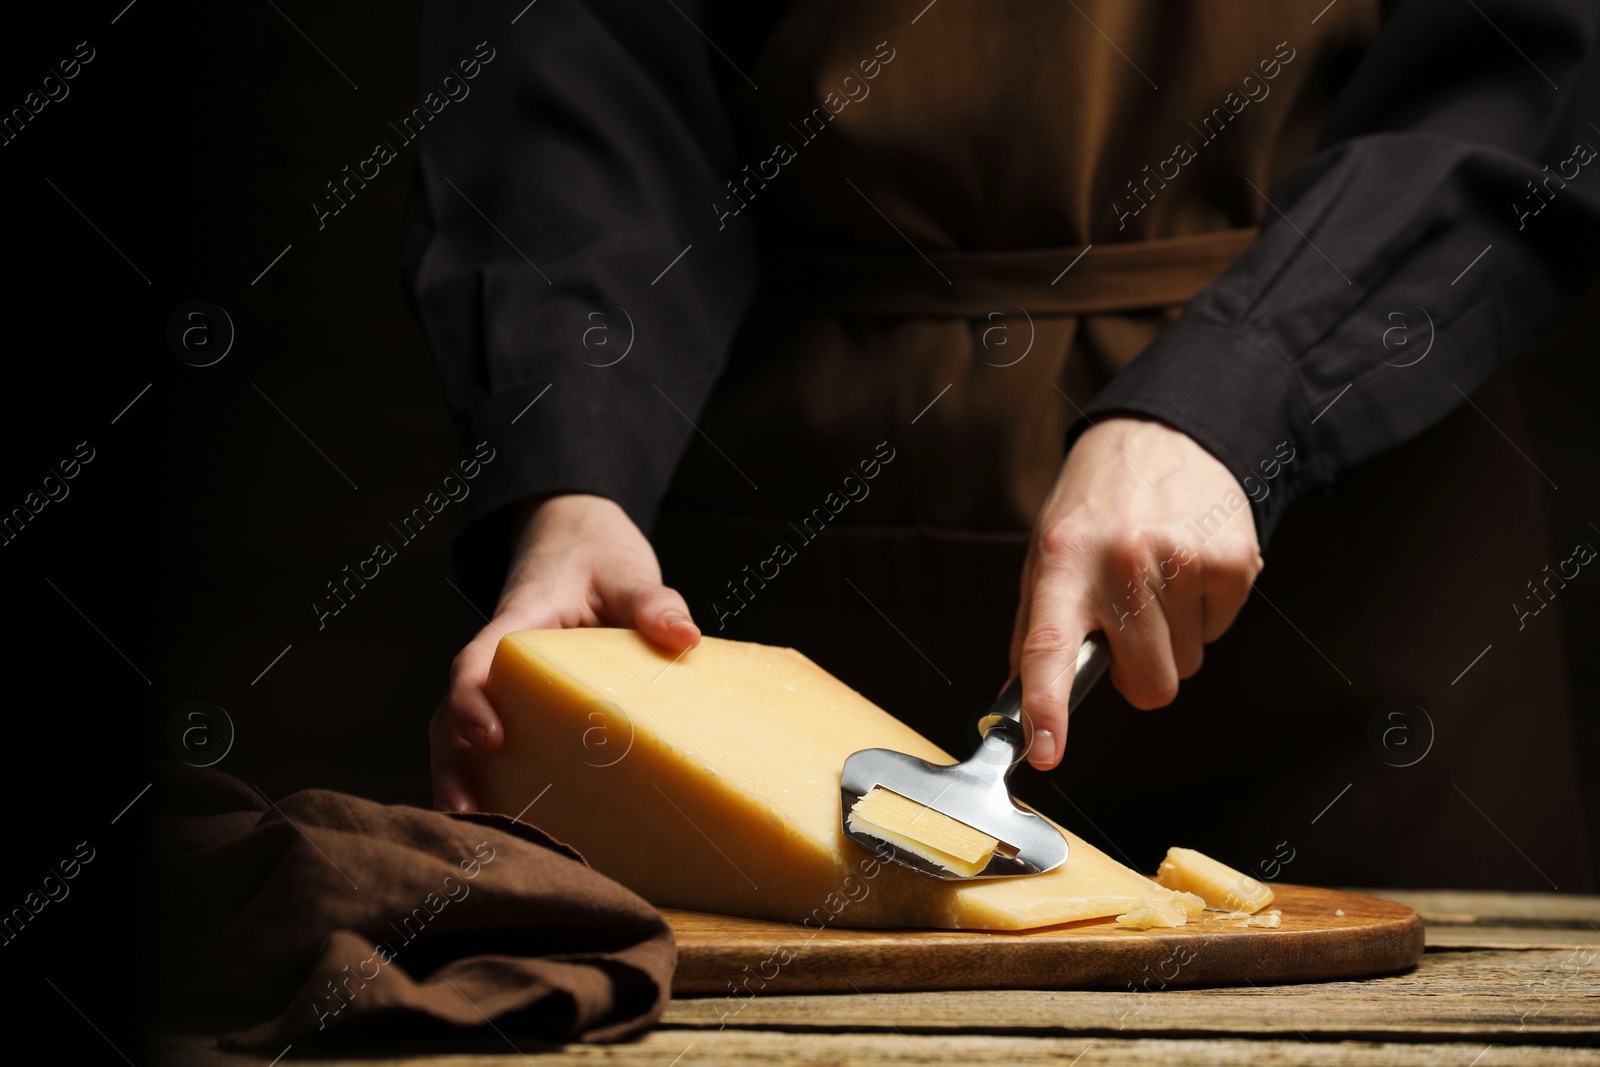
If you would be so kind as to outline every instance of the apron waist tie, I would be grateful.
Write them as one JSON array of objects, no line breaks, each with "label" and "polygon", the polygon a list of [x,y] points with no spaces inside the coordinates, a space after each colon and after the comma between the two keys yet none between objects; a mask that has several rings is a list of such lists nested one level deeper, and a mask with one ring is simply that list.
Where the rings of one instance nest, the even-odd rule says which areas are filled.
[{"label": "apron waist tie", "polygon": [[1258,230],[1247,228],[1176,237],[1075,247],[930,252],[926,255],[874,250],[827,250],[792,247],[766,248],[762,262],[763,295],[783,303],[823,309],[836,314],[969,318],[1021,308],[1032,314],[1071,315],[1162,307],[1186,303],[1213,281],[1251,244]]}]

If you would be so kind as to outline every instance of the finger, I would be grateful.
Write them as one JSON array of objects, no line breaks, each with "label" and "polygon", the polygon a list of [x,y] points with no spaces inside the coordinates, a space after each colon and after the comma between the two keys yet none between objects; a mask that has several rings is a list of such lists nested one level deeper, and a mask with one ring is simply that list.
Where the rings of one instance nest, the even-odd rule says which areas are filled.
[{"label": "finger", "polygon": [[1077,554],[1056,552],[1043,555],[1036,569],[1027,631],[1019,657],[1024,712],[1033,733],[1027,759],[1036,769],[1049,770],[1059,763],[1066,739],[1068,704],[1078,649],[1090,625],[1084,614],[1087,592],[1084,571]]},{"label": "finger", "polygon": [[701,633],[691,616],[685,600],[677,591],[657,583],[628,588],[620,598],[614,617],[630,623],[648,638],[669,651],[682,652],[698,643]]},{"label": "finger", "polygon": [[1174,552],[1159,563],[1159,575],[1165,585],[1158,593],[1161,610],[1168,628],[1172,656],[1177,678],[1187,680],[1199,671],[1204,659],[1204,599],[1198,561],[1191,557],[1186,564],[1179,562],[1180,556]]},{"label": "finger", "polygon": [[450,689],[441,708],[444,720],[459,737],[482,751],[491,753],[499,750],[504,740],[504,732],[499,717],[484,692],[499,635],[495,630],[485,629],[458,653],[452,667]]},{"label": "finger", "polygon": [[1019,673],[1022,646],[1028,632],[1028,622],[1032,605],[1033,555],[1031,551],[1024,563],[1020,587],[1019,602],[1015,617],[1013,631],[1009,647],[1009,668],[1013,676]]},{"label": "finger", "polygon": [[1256,577],[1264,567],[1264,562],[1254,546],[1247,544],[1230,544],[1209,555],[1202,561],[1203,625],[1202,640],[1207,643],[1217,640],[1232,624],[1248,597]]},{"label": "finger", "polygon": [[429,730],[430,752],[430,765],[435,807],[442,811],[471,812],[478,810],[468,771],[468,757],[472,747],[454,730],[445,712],[445,703],[442,703],[430,720]]},{"label": "finger", "polygon": [[1115,614],[1115,625],[1106,625],[1106,632],[1112,648],[1111,678],[1116,689],[1136,708],[1151,710],[1171,702],[1178,690],[1178,673],[1173,656],[1171,633],[1160,596],[1162,580],[1155,569],[1160,563],[1146,563],[1156,555],[1144,550],[1142,546],[1132,545],[1111,552],[1111,572],[1120,579],[1121,594]]}]

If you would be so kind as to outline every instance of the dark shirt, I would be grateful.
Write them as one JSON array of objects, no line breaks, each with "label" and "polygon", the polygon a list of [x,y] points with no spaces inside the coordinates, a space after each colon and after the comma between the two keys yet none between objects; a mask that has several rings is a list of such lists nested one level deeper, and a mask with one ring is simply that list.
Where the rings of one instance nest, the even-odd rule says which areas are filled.
[{"label": "dark shirt", "polygon": [[[474,100],[425,131],[404,258],[411,290],[467,447],[488,438],[504,457],[486,469],[463,515],[484,550],[502,560],[504,507],[527,497],[574,490],[611,497],[647,532],[756,287],[756,242],[748,225],[721,229],[706,207],[739,164],[725,98],[758,53],[781,5],[543,0],[519,17],[456,0],[432,0],[425,19],[423,85],[433,89],[485,40],[496,55],[469,84]],[[1591,0],[1407,0],[1387,6],[1383,28],[1334,103],[1316,152],[1271,191],[1266,221],[1255,244],[1096,398],[1067,440],[1114,412],[1151,416],[1184,431],[1218,457],[1243,484],[1289,440],[1299,449],[1254,512],[1264,544],[1283,509],[1353,465],[1406,441],[1440,420],[1555,319],[1593,277],[1600,226],[1600,162],[1584,144],[1599,146],[1596,45],[1600,7]],[[639,354],[594,374],[631,343]],[[1390,325],[1403,327],[1385,350],[1378,335]]]}]

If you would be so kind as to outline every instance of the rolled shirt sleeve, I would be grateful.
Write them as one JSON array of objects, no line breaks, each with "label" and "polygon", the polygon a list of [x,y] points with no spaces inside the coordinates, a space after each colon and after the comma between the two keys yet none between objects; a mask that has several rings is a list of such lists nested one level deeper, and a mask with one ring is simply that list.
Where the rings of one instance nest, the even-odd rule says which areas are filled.
[{"label": "rolled shirt sleeve", "polygon": [[517,15],[516,5],[431,0],[424,13],[423,91],[480,63],[469,92],[420,135],[415,185],[401,259],[409,297],[430,343],[466,449],[486,440],[496,450],[463,512],[457,559],[503,568],[505,529],[506,506],[524,499],[565,490],[611,497],[646,531],[721,367],[755,281],[754,241],[744,223],[722,226],[711,207],[733,167],[734,145],[710,46],[697,27],[706,25],[702,2],[640,5],[622,0],[544,0]]},{"label": "rolled shirt sleeve", "polygon": [[[1442,419],[1505,363],[1525,351],[1594,278],[1600,225],[1596,47],[1600,6],[1588,0],[1408,0],[1396,6],[1334,105],[1317,152],[1271,190],[1262,229],[1252,247],[1095,398],[1069,433],[1068,447],[1097,421],[1120,413],[1154,418],[1181,430],[1218,457],[1250,493],[1262,543],[1293,501],[1332,482],[1339,472],[1415,436]],[[1255,500],[1265,469],[1275,473],[1270,492]],[[1294,461],[1272,466],[1288,449]]]}]

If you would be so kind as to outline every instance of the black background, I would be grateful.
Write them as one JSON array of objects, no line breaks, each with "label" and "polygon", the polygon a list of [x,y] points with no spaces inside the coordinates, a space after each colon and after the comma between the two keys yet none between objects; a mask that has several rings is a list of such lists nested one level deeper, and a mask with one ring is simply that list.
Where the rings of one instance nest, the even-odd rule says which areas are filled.
[{"label": "black background", "polygon": [[[345,564],[354,564],[445,475],[458,453],[425,344],[405,308],[396,262],[415,149],[408,148],[320,231],[309,203],[342,168],[364,157],[417,98],[418,5],[405,3],[203,5],[119,1],[31,12],[2,39],[0,105],[9,110],[82,40],[97,56],[0,156],[9,251],[5,290],[9,333],[0,506],[10,510],[83,440],[96,457],[0,554],[8,630],[10,827],[0,908],[9,910],[82,840],[97,849],[63,901],[49,905],[1,952],[13,1019],[50,1019],[52,1057],[83,1053],[111,1063],[107,1039],[136,1059],[138,915],[133,862],[147,794],[120,816],[170,755],[166,724],[181,703],[202,698],[226,708],[237,734],[222,768],[275,797],[314,784],[395,802],[428,803],[425,722],[442,692],[449,659],[482,621],[452,584],[447,524],[433,524],[322,630],[309,604]],[[1562,488],[1547,493],[1550,528],[1564,536],[1600,518],[1594,405],[1600,385],[1594,350],[1600,303],[1590,299],[1518,373],[1539,463]],[[1584,768],[1600,765],[1594,637],[1600,630],[1600,583],[1589,579],[1562,594]],[[200,298],[223,306],[237,331],[230,354],[211,368],[185,366],[167,346],[168,319],[179,305]],[[1600,826],[1600,791],[1589,780],[1590,828]],[[1418,628],[1451,625],[1419,609]]]}]

